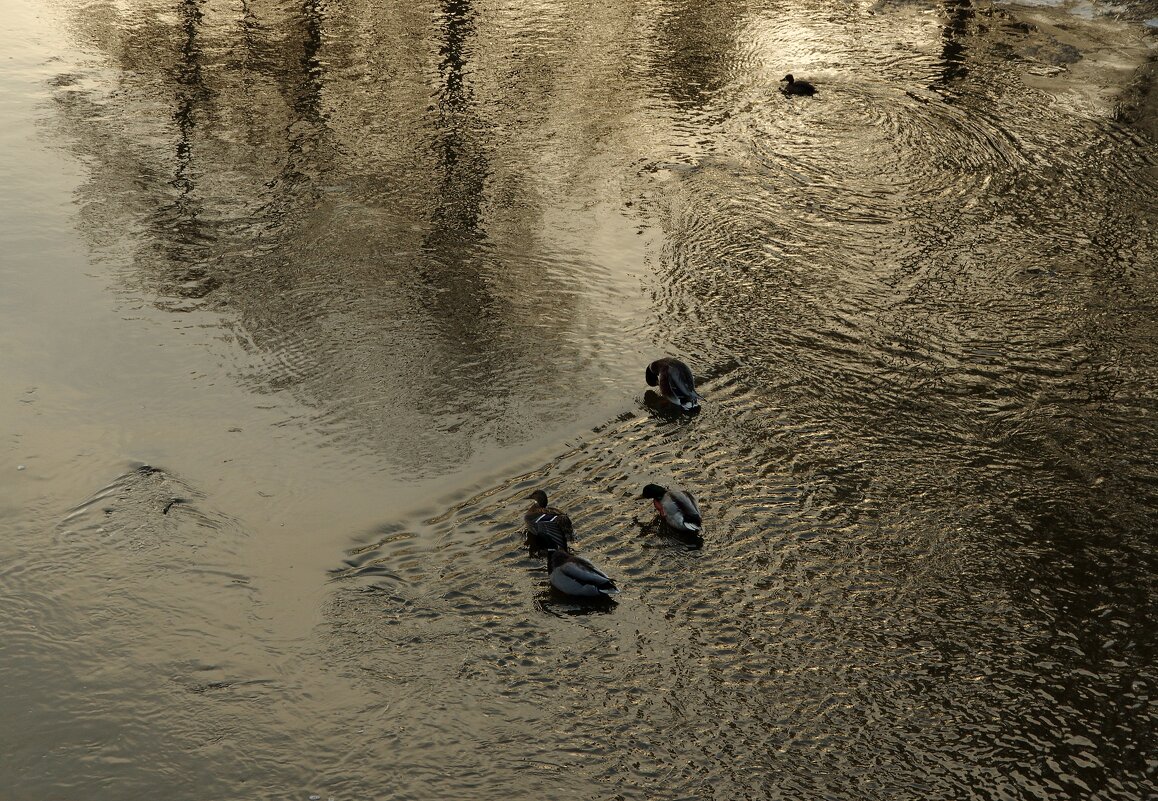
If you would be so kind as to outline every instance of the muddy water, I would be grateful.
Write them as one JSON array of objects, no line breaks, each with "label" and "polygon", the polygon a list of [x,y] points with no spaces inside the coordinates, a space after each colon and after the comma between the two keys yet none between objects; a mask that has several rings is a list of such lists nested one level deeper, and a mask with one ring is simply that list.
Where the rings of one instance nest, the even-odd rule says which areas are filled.
[{"label": "muddy water", "polygon": [[[0,158],[6,204],[0,302],[0,600],[0,796],[13,799],[240,798],[1146,798],[1154,795],[1155,434],[1155,166],[1151,7],[682,3],[638,4],[6,3]],[[579,549],[621,582],[618,605],[589,608],[552,595],[517,526],[535,487],[574,515]],[[702,497],[707,533],[702,549],[645,529],[647,506],[632,499],[646,481],[686,485]],[[643,364],[661,352],[681,353],[701,375],[702,413],[682,418],[644,394]],[[788,70],[821,86],[816,98],[784,98],[775,88]]]}]

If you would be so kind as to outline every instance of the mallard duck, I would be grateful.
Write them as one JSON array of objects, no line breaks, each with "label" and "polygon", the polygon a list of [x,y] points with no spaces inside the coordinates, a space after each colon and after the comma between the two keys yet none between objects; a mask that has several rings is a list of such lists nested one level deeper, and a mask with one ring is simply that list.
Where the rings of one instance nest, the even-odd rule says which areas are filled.
[{"label": "mallard duck", "polygon": [[678,490],[668,490],[663,486],[647,483],[638,499],[652,499],[654,507],[665,524],[675,531],[698,534],[702,532],[702,521],[700,511],[694,498],[690,492]]},{"label": "mallard duck", "polygon": [[613,580],[587,560],[563,550],[552,549],[548,550],[547,559],[550,583],[556,589],[565,594],[578,597],[606,597],[619,592]]},{"label": "mallard duck", "polygon": [[537,490],[528,497],[534,502],[524,515],[526,526],[533,543],[539,548],[567,551],[573,534],[573,524],[568,515],[559,509],[548,506],[547,494],[541,490]]},{"label": "mallard duck", "polygon": [[786,83],[782,90],[784,94],[792,95],[811,96],[817,93],[816,87],[807,81],[802,81],[795,80],[792,74],[788,74],[781,80]]},{"label": "mallard duck", "polygon": [[692,371],[681,361],[671,357],[665,357],[651,362],[645,370],[645,379],[648,385],[653,387],[658,386],[661,394],[671,403],[685,410],[697,409],[702,398],[696,391]]}]

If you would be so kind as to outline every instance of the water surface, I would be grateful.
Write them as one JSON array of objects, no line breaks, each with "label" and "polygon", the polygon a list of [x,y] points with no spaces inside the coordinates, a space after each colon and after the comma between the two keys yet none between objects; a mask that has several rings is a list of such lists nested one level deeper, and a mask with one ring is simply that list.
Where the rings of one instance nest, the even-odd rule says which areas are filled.
[{"label": "water surface", "polygon": [[[62,0],[42,6],[8,3],[0,159],[6,178],[0,331],[4,460],[0,467],[0,718],[0,793],[13,799],[242,798],[1148,798],[1155,794],[1156,269],[1152,7],[689,3],[90,3]],[[621,582],[617,605],[593,609],[553,596],[517,525],[535,487],[574,515],[580,550]],[[647,481],[684,485],[701,496],[708,531],[702,549],[644,529],[648,505],[633,499]],[[668,351],[694,366],[707,402],[698,416],[676,416],[645,394],[643,365]],[[785,98],[776,89],[786,71],[819,84],[816,98]]]}]

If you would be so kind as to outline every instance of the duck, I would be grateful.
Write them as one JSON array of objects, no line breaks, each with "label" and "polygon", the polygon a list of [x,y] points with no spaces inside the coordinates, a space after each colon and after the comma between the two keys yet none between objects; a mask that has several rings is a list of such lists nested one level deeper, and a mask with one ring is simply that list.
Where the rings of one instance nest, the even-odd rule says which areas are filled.
[{"label": "duck", "polygon": [[533,545],[539,548],[554,549],[567,552],[573,535],[573,524],[569,516],[560,509],[549,506],[546,493],[542,490],[537,490],[528,497],[533,503],[523,516]]},{"label": "duck", "polygon": [[592,598],[607,598],[619,592],[613,580],[586,559],[560,549],[549,549],[547,555],[547,562],[550,583],[557,591],[570,596]]},{"label": "duck", "polygon": [[645,379],[648,386],[658,386],[661,394],[671,403],[685,410],[694,410],[699,408],[701,397],[696,391],[693,374],[685,363],[673,357],[664,357],[651,362],[645,370]]},{"label": "duck", "polygon": [[784,94],[791,95],[811,96],[817,93],[816,87],[808,81],[800,80],[795,80],[792,74],[788,74],[781,80],[786,83],[782,90]]},{"label": "duck", "polygon": [[690,492],[679,490],[669,490],[657,484],[646,484],[638,499],[651,499],[656,510],[663,522],[674,531],[698,535],[702,532],[702,520],[700,511],[694,497]]}]

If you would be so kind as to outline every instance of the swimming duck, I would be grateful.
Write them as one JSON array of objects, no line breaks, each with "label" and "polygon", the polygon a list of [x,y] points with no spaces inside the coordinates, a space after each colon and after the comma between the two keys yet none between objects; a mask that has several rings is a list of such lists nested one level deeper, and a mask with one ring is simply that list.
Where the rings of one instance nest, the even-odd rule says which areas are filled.
[{"label": "swimming duck", "polygon": [[528,497],[534,502],[524,515],[526,526],[533,543],[539,548],[548,549],[556,549],[566,552],[569,548],[569,542],[573,535],[573,525],[569,516],[558,508],[548,506],[547,494],[541,490],[537,490]]},{"label": "swimming duck", "polygon": [[699,534],[702,530],[702,521],[700,511],[694,498],[690,492],[678,490],[668,490],[663,486],[647,483],[638,499],[652,499],[654,507],[665,524],[675,531]]},{"label": "swimming duck", "polygon": [[782,90],[784,94],[791,95],[811,96],[817,93],[817,88],[807,81],[799,81],[795,80],[792,74],[788,74],[781,80],[786,83]]},{"label": "swimming duck", "polygon": [[671,403],[685,410],[693,410],[698,408],[701,397],[696,391],[692,371],[681,361],[671,357],[665,357],[651,362],[645,370],[645,380],[649,386],[658,386],[661,394]]},{"label": "swimming duck", "polygon": [[550,549],[547,555],[547,561],[550,582],[553,587],[564,594],[579,597],[607,597],[619,592],[613,580],[587,560],[563,550]]}]

